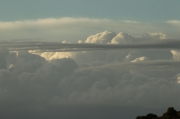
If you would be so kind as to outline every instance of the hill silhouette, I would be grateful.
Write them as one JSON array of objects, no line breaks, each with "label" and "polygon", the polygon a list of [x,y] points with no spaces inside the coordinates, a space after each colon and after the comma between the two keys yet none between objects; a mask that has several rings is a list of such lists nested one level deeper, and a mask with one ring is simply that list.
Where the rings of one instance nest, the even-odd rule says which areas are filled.
[{"label": "hill silhouette", "polygon": [[136,119],[180,119],[180,111],[176,111],[173,107],[169,107],[165,113],[161,116],[158,117],[156,114],[150,113],[145,116],[137,116]]}]

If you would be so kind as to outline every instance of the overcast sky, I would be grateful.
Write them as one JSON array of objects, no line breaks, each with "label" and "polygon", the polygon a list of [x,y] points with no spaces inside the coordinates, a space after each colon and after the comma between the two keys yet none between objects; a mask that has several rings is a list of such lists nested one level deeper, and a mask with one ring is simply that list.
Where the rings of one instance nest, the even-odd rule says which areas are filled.
[{"label": "overcast sky", "polygon": [[179,1],[160,0],[156,1],[134,0],[98,0],[91,0],[87,1],[83,0],[33,0],[29,1],[21,0],[0,0],[0,97],[0,118],[13,119],[50,119],[48,118],[57,119],[119,119],[134,119],[139,115],[145,115],[148,113],[154,113],[160,115],[169,107],[173,107],[177,110],[180,110],[179,96],[180,90],[180,51],[179,46],[180,30]]}]

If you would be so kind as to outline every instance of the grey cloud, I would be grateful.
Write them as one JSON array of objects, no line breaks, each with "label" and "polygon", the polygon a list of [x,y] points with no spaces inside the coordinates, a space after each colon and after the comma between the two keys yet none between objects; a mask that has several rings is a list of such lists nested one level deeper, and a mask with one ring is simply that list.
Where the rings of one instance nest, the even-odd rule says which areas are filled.
[{"label": "grey cloud", "polygon": [[[44,91],[48,92],[47,96],[57,96],[63,101],[60,103],[64,102],[63,100],[72,100],[77,99],[85,93],[85,98],[89,97],[94,96],[95,99],[89,101],[93,101],[98,102],[99,98],[95,96],[97,92],[101,94],[101,91],[108,91],[107,89],[112,86],[116,86],[116,82],[120,82],[113,76],[120,71],[114,72],[109,65],[107,69],[100,71],[95,72],[91,71],[87,71],[83,70],[77,73],[71,75],[75,69],[79,68],[74,61],[69,59],[53,60],[48,63],[41,60],[37,60],[40,56],[30,54],[24,51],[22,56],[20,52],[16,59],[19,60],[23,63],[17,64],[20,62],[15,62],[12,68],[8,70],[2,70],[1,72],[2,76],[1,80],[3,83],[2,88],[11,91],[15,91],[15,90],[19,92],[17,86],[20,88],[20,92],[23,95],[30,96],[31,92],[34,99],[39,93],[45,96],[46,94]],[[171,66],[175,68],[179,66],[179,61],[157,61],[155,62],[150,62],[131,64],[121,64],[120,68],[121,67],[129,67],[133,69],[137,69],[137,67],[148,67],[150,66],[154,68],[161,67],[169,67]],[[92,91],[92,95],[86,95],[86,91]],[[129,71],[123,71],[120,77],[121,77]],[[42,64],[37,66],[36,60]],[[82,98],[80,103],[87,100]],[[118,67],[117,63],[111,67]],[[146,81],[147,77],[142,79]],[[113,82],[113,79],[116,79],[115,82]],[[34,67],[33,70],[30,66]],[[26,69],[27,67],[32,70]],[[129,74],[130,77],[134,76]],[[28,94],[25,93],[27,90]],[[126,68],[122,70],[127,70]],[[108,98],[103,98],[108,100]],[[26,54],[26,57],[23,55]],[[22,62],[24,59],[24,63]],[[14,82],[13,84],[10,82]],[[68,99],[66,99],[67,97],[68,95]]]},{"label": "grey cloud", "polygon": [[[87,51],[102,50],[132,50],[149,49],[147,50],[154,49],[165,49],[167,50],[171,48],[178,48],[177,46],[179,43],[179,41],[171,40],[165,40],[166,36],[165,34],[161,33],[147,33],[141,36],[136,37],[130,35],[126,33],[121,32],[117,34],[113,32],[103,31],[105,32],[98,33],[87,38],[86,43],[80,42],[82,43],[68,43],[48,42],[14,42],[1,42],[1,46],[13,51],[14,50],[30,50],[34,50],[35,53],[48,52],[52,53],[53,52],[76,52],[76,55],[82,54],[77,52],[83,51]],[[142,55],[147,57],[148,59],[154,57],[154,53],[150,56],[145,56],[150,53],[141,53]],[[96,54],[98,53],[93,52],[95,53],[87,53],[90,55]],[[166,52],[162,54],[168,53],[171,54],[171,53],[167,51],[168,52],[164,51]],[[168,55],[162,55],[164,56],[160,58],[163,58]],[[100,43],[98,44],[90,44],[92,43]],[[102,52],[98,55],[102,56]],[[161,53],[163,52],[159,51],[157,51]],[[157,58],[158,54],[155,58]],[[122,52],[121,55],[123,54]],[[111,59],[113,58],[108,58]]]},{"label": "grey cloud", "polygon": [[7,49],[1,49],[0,52],[0,69],[2,69],[7,68],[6,61],[6,57],[8,56],[9,52]]},{"label": "grey cloud", "polygon": [[[13,115],[13,118],[61,118],[67,119],[72,118],[91,118],[107,119],[113,116],[113,118],[135,118],[136,114],[147,113],[154,110],[160,112],[170,106],[179,107],[180,95],[179,97],[180,83],[179,85],[177,79],[180,69],[180,64],[179,60],[173,60],[174,55],[178,54],[178,51],[173,54],[167,49],[178,48],[179,41],[173,41],[163,40],[160,42],[154,39],[160,39],[159,35],[154,34],[156,38],[150,35],[148,38],[156,41],[149,43],[146,41],[141,43],[142,39],[138,40],[138,44],[131,43],[114,45],[110,44],[82,44],[70,43],[66,44],[60,43],[36,42],[2,42],[0,46],[13,50],[17,49],[18,51],[1,50],[0,55],[0,64],[2,64],[0,71],[0,117],[5,118],[12,118],[10,115]],[[57,51],[62,51],[68,47],[68,51],[79,51],[70,53],[72,58],[67,58],[51,59],[48,61],[39,55],[29,53],[27,50],[34,49]],[[129,62],[142,57],[147,57],[147,61],[143,60],[136,60],[136,62]],[[154,51],[160,54],[158,55],[153,55]],[[132,110],[128,114],[125,114],[128,110]],[[157,48],[162,49],[162,50],[153,50]],[[103,38],[110,37],[105,35]],[[89,50],[98,50],[95,52]],[[79,52],[84,50],[88,50],[84,52]],[[99,49],[103,49],[104,51],[99,50]]]},{"label": "grey cloud", "polygon": [[[92,119],[96,118],[101,119],[109,119],[113,117],[113,119],[117,119],[121,118],[128,119],[134,118],[138,115],[136,114],[146,114],[150,112],[155,112],[160,115],[167,109],[163,108],[147,108],[139,107],[123,106],[119,106],[105,105],[107,106],[100,105],[96,105],[86,106],[88,105],[81,106],[83,105],[76,106],[72,105],[74,106],[52,106],[46,107],[47,109],[43,111],[34,109],[35,110],[29,110],[21,109],[13,108],[9,109],[5,108],[1,110],[0,111],[0,116],[1,118],[12,119],[25,119],[23,118],[30,119],[48,119],[50,118],[57,119],[61,118],[66,119],[72,119],[72,118],[76,119],[80,118],[85,119]],[[4,107],[8,106],[4,104],[3,107]],[[127,113],[128,111],[128,115]]]},{"label": "grey cloud", "polygon": [[[70,118],[72,116],[63,115],[63,111],[66,115],[68,110],[72,110],[68,113],[73,114],[80,114],[81,109],[78,108],[82,105],[82,109],[86,109],[88,110],[83,112],[88,114],[87,115],[83,114],[79,117],[93,117],[87,112],[95,109],[99,109],[103,112],[98,116],[102,116],[106,111],[102,110],[102,108],[109,109],[104,107],[105,106],[114,108],[117,107],[123,113],[122,108],[127,109],[131,105],[130,109],[140,106],[144,108],[149,107],[149,108],[158,106],[163,108],[169,105],[173,105],[180,106],[178,101],[180,97],[176,94],[179,94],[179,85],[176,80],[176,78],[151,78],[145,75],[140,74],[131,72],[125,69],[120,71],[117,70],[115,71],[110,68],[104,69],[98,71],[86,70],[82,70],[78,72],[74,72],[79,68],[75,61],[71,59],[67,58],[59,59],[55,60],[47,61],[43,58],[37,55],[31,54],[28,52],[11,52],[7,55],[3,55],[5,51],[1,51],[4,52],[0,55],[5,56],[7,66],[11,65],[11,67],[4,68],[0,70],[0,105],[1,105],[0,109],[6,116],[10,118],[7,114],[19,114],[19,112],[36,116],[40,116],[44,115],[52,117],[52,115],[66,118]],[[163,62],[158,61],[146,63],[148,64],[144,66],[150,65],[154,66],[159,65],[163,65],[168,66],[171,64],[177,68],[180,62],[166,61]],[[21,118],[26,116],[22,114],[14,117],[15,118],[21,117]],[[54,110],[54,112],[50,113],[51,110]],[[171,99],[171,102],[167,101]],[[58,110],[60,112],[57,114]]]},{"label": "grey cloud", "polygon": [[[81,51],[88,50],[110,50],[117,49],[121,50],[128,49],[179,49],[180,43],[180,41],[174,40],[176,41],[170,40],[162,40],[164,41],[154,42],[145,43],[121,44],[123,45],[119,44],[118,45],[114,44],[85,44],[67,43],[69,44],[61,43],[51,43],[45,42],[47,43],[41,42],[36,43],[20,42],[13,42],[15,43],[9,42],[4,43],[6,44],[1,44],[1,47],[7,48],[11,50],[48,50],[46,51],[51,50],[49,51],[54,52],[62,50],[60,51],[66,52],[66,47],[67,48],[69,48],[67,51],[72,51],[77,50]],[[81,49],[78,49],[79,48]]]},{"label": "grey cloud", "polygon": [[156,60],[154,61],[146,61],[134,62],[130,62],[114,63],[110,63],[103,65],[94,66],[90,67],[77,69],[77,71],[82,70],[99,70],[103,69],[110,68],[117,70],[141,70],[145,69],[150,70],[175,70],[173,69],[179,70],[180,68],[180,61],[168,60]]},{"label": "grey cloud", "polygon": [[[153,106],[159,106],[161,107],[169,105],[173,105],[178,102],[175,100],[180,98],[180,97],[175,96],[179,91],[179,84],[177,84],[177,82],[175,78],[163,79],[154,78],[152,79],[146,76],[136,74],[132,74],[128,72],[120,71],[122,72],[111,72],[111,70],[103,70],[105,71],[101,71],[93,72],[91,71],[84,73],[81,72],[70,76],[65,78],[59,82],[59,87],[61,95],[64,96],[65,100],[60,96],[56,97],[52,100],[52,103],[58,104],[62,104],[66,103],[75,104],[104,104],[127,105],[141,105],[149,107]],[[164,100],[159,97],[158,98],[158,94],[167,99],[171,100],[173,102],[169,102]],[[170,91],[171,90],[176,91],[173,93]],[[177,99],[172,99],[172,97],[176,98]]]}]

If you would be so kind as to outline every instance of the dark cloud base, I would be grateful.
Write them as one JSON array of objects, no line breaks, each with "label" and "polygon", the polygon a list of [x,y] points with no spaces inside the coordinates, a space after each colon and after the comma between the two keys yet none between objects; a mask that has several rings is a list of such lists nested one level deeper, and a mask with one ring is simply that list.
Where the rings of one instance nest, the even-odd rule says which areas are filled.
[{"label": "dark cloud base", "polygon": [[10,50],[38,50],[55,52],[59,51],[60,52],[80,51],[98,50],[109,50],[118,49],[122,50],[127,49],[179,49],[180,47],[180,41],[178,40],[164,40],[160,41],[156,41],[137,43],[119,44],[101,44],[83,43],[79,43],[81,44],[75,43],[67,43],[49,42],[0,42],[1,49],[2,48],[6,48]]},{"label": "dark cloud base", "polygon": [[159,115],[167,109],[165,108],[153,108],[133,107],[122,106],[98,105],[93,105],[89,106],[85,105],[67,106],[63,106],[47,107],[43,111],[37,110],[30,110],[18,109],[18,107],[13,107],[8,105],[8,107],[2,109],[2,106],[0,109],[0,118],[5,119],[73,119],[113,119],[121,119],[119,118],[126,119],[132,119],[139,115],[147,114],[147,113],[151,112],[153,113],[154,112]]}]

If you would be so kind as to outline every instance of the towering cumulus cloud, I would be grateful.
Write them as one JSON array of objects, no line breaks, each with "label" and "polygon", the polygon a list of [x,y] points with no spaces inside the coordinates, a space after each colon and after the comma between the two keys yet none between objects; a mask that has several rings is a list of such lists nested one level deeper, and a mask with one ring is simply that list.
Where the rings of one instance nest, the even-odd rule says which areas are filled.
[{"label": "towering cumulus cloud", "polygon": [[[166,35],[162,33],[147,33],[141,36],[133,36],[127,33],[122,32],[118,33],[106,31],[89,36],[85,41],[79,41],[77,49],[85,45],[88,50],[74,50],[77,52],[59,52],[56,50],[52,52],[42,52],[45,50],[49,49],[50,46],[44,45],[40,51],[36,49],[32,49],[28,51],[24,50],[12,51],[5,49],[0,49],[0,117],[5,118],[24,118],[30,115],[27,119],[36,118],[34,119],[45,118],[85,118],[90,119],[92,118],[107,119],[114,114],[117,119],[122,117],[126,118],[130,115],[134,117],[138,115],[132,112],[138,112],[138,110],[158,110],[165,109],[169,106],[173,106],[177,108],[180,106],[179,102],[180,98],[179,93],[180,89],[179,80],[180,67],[179,52],[175,46],[173,50],[172,44],[168,45],[166,39]],[[141,48],[136,48],[112,49],[105,48],[115,44],[122,45],[129,45],[133,47],[135,43],[143,45],[142,42],[147,44]],[[101,50],[93,49],[94,50],[89,50],[95,42],[96,45],[104,45]],[[71,43],[65,43],[64,49],[71,48],[75,45]],[[150,49],[145,49],[149,41],[153,41],[153,43],[157,43],[152,45]],[[28,43],[22,46],[28,48],[33,44]],[[128,115],[124,114],[126,110],[131,110]],[[159,41],[166,42],[165,44],[158,45]],[[8,44],[8,45],[18,49],[18,45],[14,46]],[[52,43],[50,47],[55,47]],[[153,50],[153,45],[157,48]],[[99,113],[95,112],[100,109]],[[66,48],[67,44],[71,44]]]}]

